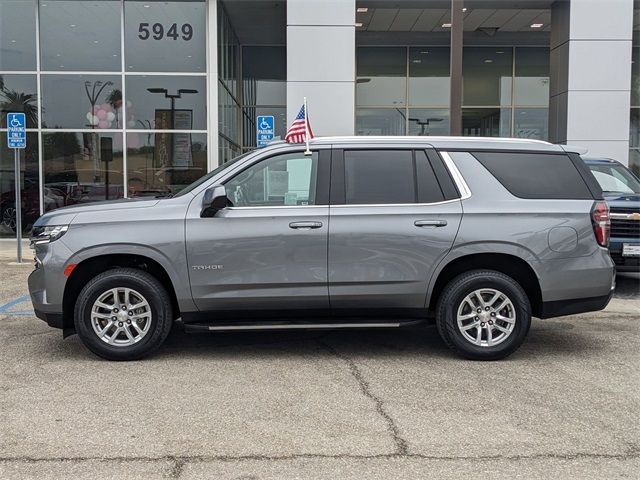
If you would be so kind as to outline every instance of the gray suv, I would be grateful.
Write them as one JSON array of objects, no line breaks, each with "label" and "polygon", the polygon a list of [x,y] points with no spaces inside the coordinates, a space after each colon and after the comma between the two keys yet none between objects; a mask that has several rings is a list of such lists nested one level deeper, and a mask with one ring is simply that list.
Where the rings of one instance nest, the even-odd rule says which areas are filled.
[{"label": "gray suv", "polygon": [[110,360],[129,360],[143,357],[161,346],[177,318],[187,331],[359,328],[393,328],[434,319],[445,344],[466,358],[490,360],[506,357],[521,345],[528,332],[532,316],[543,318],[604,309],[614,289],[614,265],[608,253],[609,214],[599,186],[575,149],[531,140],[436,137],[346,137],[313,139],[310,155],[299,145],[276,143],[238,158],[218,168],[168,199],[128,199],[61,208],[45,215],[35,222],[31,239],[37,262],[28,282],[36,315],[68,336],[76,332],[90,351]]}]

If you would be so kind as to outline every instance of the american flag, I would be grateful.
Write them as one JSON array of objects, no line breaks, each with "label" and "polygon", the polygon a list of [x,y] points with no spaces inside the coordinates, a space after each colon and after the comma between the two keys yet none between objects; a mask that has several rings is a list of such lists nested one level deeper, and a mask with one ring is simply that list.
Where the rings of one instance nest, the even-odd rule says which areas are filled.
[{"label": "american flag", "polygon": [[301,143],[305,142],[306,130],[309,134],[309,139],[313,139],[313,135],[308,117],[306,114],[305,105],[303,104],[293,123],[288,130],[285,137],[285,141],[289,143]]}]

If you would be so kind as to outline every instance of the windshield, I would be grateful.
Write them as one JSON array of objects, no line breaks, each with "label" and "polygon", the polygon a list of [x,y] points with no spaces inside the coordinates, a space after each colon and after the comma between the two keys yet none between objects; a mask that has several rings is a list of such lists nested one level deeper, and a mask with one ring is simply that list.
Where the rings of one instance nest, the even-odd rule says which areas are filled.
[{"label": "windshield", "polygon": [[619,164],[590,164],[589,168],[605,193],[640,194],[640,181],[636,176],[623,166]]},{"label": "windshield", "polygon": [[207,174],[201,177],[191,184],[187,186],[183,189],[176,193],[173,197],[178,197],[190,192],[230,166],[249,155],[252,151],[243,154],[219,166]]}]

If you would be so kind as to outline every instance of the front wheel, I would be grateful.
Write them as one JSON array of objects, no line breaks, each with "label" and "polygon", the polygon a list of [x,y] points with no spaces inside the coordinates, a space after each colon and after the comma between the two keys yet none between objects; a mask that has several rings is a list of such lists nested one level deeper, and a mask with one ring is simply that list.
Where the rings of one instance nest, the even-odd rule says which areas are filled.
[{"label": "front wheel", "polygon": [[516,350],[523,342],[529,330],[531,321],[531,309],[529,300],[523,289],[514,279],[500,272],[488,270],[476,270],[457,276],[445,287],[438,302],[436,317],[438,330],[445,343],[454,351],[464,357],[476,360],[495,360],[505,358]]},{"label": "front wheel", "polygon": [[117,268],[100,274],[87,283],[79,295],[75,306],[74,319],[76,331],[85,345],[94,353],[109,360],[133,360],[141,358],[151,353],[159,347],[167,337],[173,322],[171,300],[165,289],[157,279],[148,273],[140,270],[127,268]]}]

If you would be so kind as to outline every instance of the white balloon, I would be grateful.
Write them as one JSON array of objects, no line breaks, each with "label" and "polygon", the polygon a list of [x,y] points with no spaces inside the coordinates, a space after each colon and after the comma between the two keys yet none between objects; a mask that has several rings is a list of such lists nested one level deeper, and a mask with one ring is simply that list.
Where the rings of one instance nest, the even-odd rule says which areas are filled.
[{"label": "white balloon", "polygon": [[94,126],[99,124],[100,122],[100,118],[96,116],[94,114],[89,122],[89,123]]},{"label": "white balloon", "polygon": [[115,114],[112,112],[108,112],[107,115],[107,119],[109,122],[113,122],[115,119]]},{"label": "white balloon", "polygon": [[132,102],[131,101],[127,101],[126,104],[127,108],[130,108],[132,106]]},{"label": "white balloon", "polygon": [[89,111],[86,115],[87,120],[88,120],[90,123],[93,117],[93,114],[90,112]]},{"label": "white balloon", "polygon": [[130,128],[132,128],[136,126],[136,122],[133,120],[131,120],[127,122],[127,126]]}]

